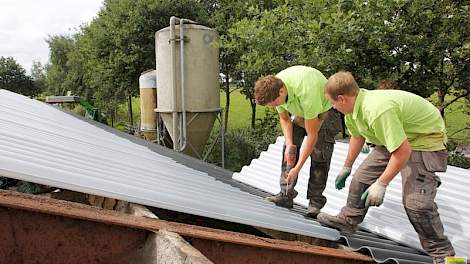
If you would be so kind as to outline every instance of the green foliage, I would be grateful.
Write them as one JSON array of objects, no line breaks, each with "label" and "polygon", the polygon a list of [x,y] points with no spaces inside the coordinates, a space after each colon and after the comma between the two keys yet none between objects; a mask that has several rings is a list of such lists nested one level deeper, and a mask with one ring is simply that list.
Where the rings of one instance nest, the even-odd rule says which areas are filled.
[{"label": "green foliage", "polygon": [[372,89],[380,79],[390,79],[397,80],[401,88],[427,97],[437,90],[439,99],[437,104],[443,114],[445,108],[454,101],[445,101],[446,94],[451,91],[454,97],[468,98],[470,94],[468,68],[470,64],[470,33],[467,29],[470,25],[470,7],[463,1],[418,0],[416,1],[317,1],[290,1],[271,10],[248,10],[256,14],[252,18],[239,20],[228,32],[233,45],[243,52],[237,68],[245,78],[247,84],[244,91],[250,99],[253,82],[258,76],[276,72],[291,65],[302,64],[312,66],[329,75],[341,69],[353,72],[361,87]]},{"label": "green foliage", "polygon": [[[137,95],[139,74],[155,66],[154,41],[154,32],[168,26],[169,17],[173,15],[191,19],[216,28],[220,35],[220,63],[221,71],[236,82],[236,86],[227,82],[223,86],[226,96],[223,101],[230,118],[230,128],[241,129],[227,131],[227,144],[230,150],[227,160],[234,159],[232,171],[251,160],[262,146],[254,141],[272,141],[270,132],[279,130],[263,130],[267,125],[255,119],[258,111],[253,98],[253,82],[262,75],[275,73],[291,65],[302,64],[317,68],[327,76],[339,70],[349,70],[355,75],[361,87],[373,89],[381,78],[396,80],[402,88],[427,97],[431,94],[437,94],[435,103],[443,113],[448,108],[447,120],[449,135],[468,140],[468,125],[470,89],[470,55],[470,7],[466,1],[439,0],[354,1],[350,0],[285,1],[199,0],[164,1],[141,0],[105,0],[103,8],[90,24],[82,26],[80,32],[73,36],[53,36],[48,39],[51,51],[51,60],[48,66],[46,83],[50,92],[60,96],[69,90],[86,99],[107,113],[113,123],[123,127],[127,110],[125,99],[128,95]],[[256,120],[256,128],[239,128],[249,124],[254,125]],[[236,88],[241,88],[241,93],[246,99],[241,98]]]},{"label": "green foliage", "polygon": [[46,85],[46,67],[41,64],[41,62],[37,61],[33,61],[33,64],[31,70],[31,77],[37,87],[38,90],[42,92],[46,90],[47,86]]},{"label": "green foliage", "polygon": [[452,140],[448,142],[447,148],[449,152],[448,160],[448,164],[454,166],[463,168],[468,169],[470,168],[470,158],[465,156],[463,152],[463,150],[464,146],[462,145],[459,146],[458,142]]},{"label": "green foliage", "polygon": [[31,182],[21,181],[17,188],[16,187],[16,191],[23,193],[28,193],[32,194],[39,193],[42,189],[41,185],[39,184],[33,183]]},{"label": "green foliage", "polygon": [[142,71],[154,68],[155,62],[154,32],[168,26],[170,16],[175,15],[202,22],[204,15],[199,14],[204,12],[195,1],[156,1],[144,0],[136,1],[126,0],[120,1],[108,0],[96,19],[87,27],[83,29],[83,50],[93,64],[86,66],[99,66],[94,72],[89,72],[93,79],[109,82],[113,92],[125,96],[126,92],[136,96],[138,89],[138,79]]},{"label": "green foliage", "polygon": [[128,95],[138,95],[138,79],[142,71],[155,68],[155,59],[154,36],[155,31],[168,26],[170,17],[174,15],[205,23],[208,16],[199,1],[193,0],[170,1],[132,0],[106,0],[103,7],[96,18],[88,25],[83,25],[78,33],[73,36],[51,36],[48,41],[51,52],[50,64],[47,74],[48,86],[51,94],[62,95],[69,91],[86,99],[104,111],[112,117],[118,105],[126,99]]},{"label": "green foliage", "polygon": [[221,87],[224,91],[226,95],[225,106],[226,111],[225,116],[225,128],[229,122],[230,102],[230,94],[237,89],[231,88],[230,79],[234,80],[237,84],[237,88],[243,88],[242,90],[249,100],[252,113],[251,118],[252,127],[254,125],[256,114],[256,105],[250,92],[252,81],[256,76],[249,77],[244,71],[240,71],[237,66],[240,62],[241,57],[246,51],[246,47],[235,39],[233,34],[228,33],[231,28],[239,21],[243,19],[253,19],[257,14],[257,10],[271,10],[279,5],[278,1],[269,1],[237,0],[233,1],[229,0],[209,0],[202,1],[205,5],[208,12],[211,15],[208,21],[209,25],[215,28],[220,33],[220,70],[226,77]]},{"label": "green foliage", "polygon": [[75,46],[75,41],[72,37],[62,36],[52,36],[47,39],[50,51],[50,63],[47,72],[46,84],[48,88],[48,93],[52,95],[65,95],[68,90],[75,91],[75,86],[65,85],[70,82],[67,82],[69,70],[68,63],[68,56],[73,50]]},{"label": "green foliage", "polygon": [[470,169],[470,158],[464,156],[464,154],[459,152],[453,152],[449,154],[448,160],[448,164],[454,166],[463,168],[468,169]]},{"label": "green foliage", "polygon": [[[274,73],[292,64],[306,64],[317,68],[329,75],[341,69],[352,71],[362,88],[374,88],[380,79],[393,79],[398,81],[403,89],[408,90],[426,97],[437,90],[438,98],[436,104],[444,115],[444,109],[461,98],[467,107],[470,90],[468,70],[469,62],[469,32],[461,25],[468,25],[469,7],[462,2],[448,1],[417,1],[405,2],[399,1],[353,2],[341,2],[336,10],[334,2],[317,1],[305,4],[300,8],[293,3],[289,3],[270,12],[261,14],[257,20],[241,21],[229,32],[240,38],[241,45],[248,45],[247,51],[241,58],[240,68],[259,76],[268,73]],[[469,119],[468,111],[462,110],[458,124]],[[468,126],[464,126],[459,135],[468,131]],[[420,12],[420,10],[432,10],[432,12]],[[453,95],[446,98],[446,94]]]},{"label": "green foliage", "polygon": [[[225,139],[225,168],[231,171],[240,171],[242,167],[249,164],[252,159],[258,158],[261,152],[266,150],[269,144],[273,144],[281,133],[278,124],[278,116],[276,112],[272,111],[267,111],[265,117],[257,120],[258,122],[255,129],[249,127],[233,129],[226,132]],[[221,166],[221,147],[219,142],[208,157],[207,161],[216,165]],[[219,133],[218,129],[215,129],[212,134],[207,145],[208,147],[215,139]]]},{"label": "green foliage", "polygon": [[5,57],[1,56],[0,59],[0,89],[5,89],[17,93],[28,96],[35,96],[41,92],[38,86],[36,86],[32,78],[26,74],[25,70],[22,66],[18,64],[14,58],[10,57]]},{"label": "green foliage", "polygon": [[[445,116],[445,120],[448,138],[453,141],[463,144],[470,145],[470,105],[467,98],[460,98],[453,103],[447,108]],[[434,94],[430,97],[430,101],[434,104],[437,104],[438,99],[436,94]],[[445,98],[448,100],[454,100],[456,97],[450,95]],[[452,90],[449,92],[452,93]]]}]

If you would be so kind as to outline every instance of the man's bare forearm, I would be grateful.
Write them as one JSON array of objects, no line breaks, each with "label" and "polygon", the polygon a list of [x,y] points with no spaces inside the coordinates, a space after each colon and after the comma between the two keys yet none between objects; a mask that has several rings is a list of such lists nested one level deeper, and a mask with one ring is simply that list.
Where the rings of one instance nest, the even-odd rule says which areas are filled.
[{"label": "man's bare forearm", "polygon": [[386,168],[378,180],[384,184],[388,185],[398,173],[404,168],[408,161],[411,155],[412,150],[410,145],[407,139],[400,145],[400,147],[393,152],[389,161]]},{"label": "man's bare forearm", "polygon": [[303,122],[305,122],[305,127],[307,135],[307,137],[304,144],[303,143],[303,148],[300,154],[298,163],[297,163],[296,167],[300,169],[304,164],[305,162],[312,153],[314,150],[318,138],[318,134],[323,121],[322,120],[318,118],[313,118],[315,119],[307,119]]},{"label": "man's bare forearm", "polygon": [[282,114],[284,113],[281,113],[280,116],[280,122],[283,133],[285,140],[285,144],[286,146],[293,145],[293,126],[292,122],[286,113],[287,117]]},{"label": "man's bare forearm", "polygon": [[353,136],[350,138],[348,150],[347,159],[345,160],[344,167],[352,167],[363,146],[365,142],[365,138],[358,136]]},{"label": "man's bare forearm", "polygon": [[301,168],[302,168],[304,164],[313,151],[316,143],[317,141],[317,134],[312,134],[314,135],[307,135],[307,137],[305,142],[303,145],[302,151],[301,151],[298,162],[297,161],[296,167]]}]

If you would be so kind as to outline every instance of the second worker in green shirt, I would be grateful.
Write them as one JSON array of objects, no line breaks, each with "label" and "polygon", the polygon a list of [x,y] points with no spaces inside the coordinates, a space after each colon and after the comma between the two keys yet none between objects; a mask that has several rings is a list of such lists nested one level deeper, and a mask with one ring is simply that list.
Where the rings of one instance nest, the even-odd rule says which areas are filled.
[{"label": "second worker in green shirt", "polygon": [[336,189],[342,189],[353,165],[365,141],[377,145],[355,172],[351,181],[346,204],[336,216],[323,213],[318,214],[318,222],[336,228],[346,234],[354,232],[363,220],[370,206],[380,206],[383,202],[387,186],[400,171],[402,179],[402,201],[409,220],[417,233],[423,248],[430,256],[434,257],[434,263],[445,263],[445,257],[455,255],[453,247],[445,234],[434,199],[441,179],[434,173],[446,171],[447,163],[447,153],[445,145],[447,140],[444,122],[437,108],[425,99],[409,92],[396,90],[380,90],[370,91],[359,88],[350,72],[338,72],[330,77],[325,88],[327,96],[337,110],[345,114],[346,125],[351,135],[347,158],[343,168],[336,180]]},{"label": "second worker in green shirt", "polygon": [[[258,104],[276,107],[279,114],[281,127],[285,140],[282,156],[280,184],[281,191],[276,195],[268,197],[267,200],[283,207],[292,208],[293,204],[293,199],[297,196],[297,192],[294,188],[296,184],[299,172],[310,155],[311,160],[310,171],[307,193],[309,204],[307,211],[308,216],[316,217],[327,201],[323,194],[326,184],[332,154],[335,141],[334,137],[341,131],[341,125],[340,114],[334,109],[325,96],[324,90],[327,80],[321,72],[314,68],[303,66],[292,66],[280,72],[276,75],[270,75],[260,78],[255,85],[255,97]],[[306,139],[301,150],[305,135]]]}]

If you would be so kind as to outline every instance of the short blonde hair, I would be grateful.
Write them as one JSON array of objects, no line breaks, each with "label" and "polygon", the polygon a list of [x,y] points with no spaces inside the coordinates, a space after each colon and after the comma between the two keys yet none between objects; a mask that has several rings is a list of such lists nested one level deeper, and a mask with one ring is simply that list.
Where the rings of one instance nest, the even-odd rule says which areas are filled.
[{"label": "short blonde hair", "polygon": [[359,91],[359,87],[357,83],[351,73],[346,71],[340,71],[329,77],[325,87],[325,91],[332,99],[336,100],[339,95],[345,95],[356,96]]},{"label": "short blonde hair", "polygon": [[278,78],[273,75],[268,75],[258,79],[255,84],[255,99],[258,104],[263,106],[268,104],[274,101],[279,96],[279,92],[281,88],[282,88],[284,84],[281,79]]}]

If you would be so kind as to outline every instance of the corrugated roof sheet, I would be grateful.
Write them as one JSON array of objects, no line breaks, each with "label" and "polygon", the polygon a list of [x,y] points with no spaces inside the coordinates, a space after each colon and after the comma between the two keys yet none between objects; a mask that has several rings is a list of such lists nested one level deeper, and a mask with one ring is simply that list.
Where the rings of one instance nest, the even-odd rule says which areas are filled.
[{"label": "corrugated roof sheet", "polygon": [[[246,184],[232,179],[233,173],[123,133],[101,124],[89,120],[81,119],[50,106],[0,89],[0,155],[0,176],[7,176],[98,195],[131,201],[152,206],[224,220],[328,239],[340,239],[357,251],[371,255],[377,262],[414,263],[431,263],[430,258],[411,248],[368,232],[359,231],[349,238],[339,237],[336,231],[318,226],[317,222],[301,217],[306,210],[300,205],[295,205],[291,211],[276,207],[262,200],[268,193],[261,189],[268,189],[272,194],[278,191],[279,161],[263,161],[266,155],[274,159],[278,158],[283,139],[278,139],[277,143],[266,152],[249,167],[244,168],[244,172],[256,163],[265,164],[259,169],[263,172],[244,173],[247,179],[271,174],[262,188],[252,187],[253,183]],[[345,199],[346,191],[335,193],[339,211],[341,196]],[[304,180],[297,188],[302,188],[301,195],[305,196],[305,187],[306,173],[302,172]],[[341,166],[342,162],[334,158],[335,166]],[[307,205],[298,198],[297,203]],[[466,247],[468,239],[461,243]]]},{"label": "corrugated roof sheet", "polygon": [[[230,184],[206,173],[211,170],[216,174],[222,171],[204,164],[188,157],[172,152],[162,147],[116,132],[112,133],[111,129],[79,119],[54,107],[5,90],[0,90],[0,175],[4,176],[87,193],[124,200],[151,206],[245,224],[331,240],[337,240],[340,234],[335,230],[325,227],[292,211],[274,206],[259,197],[240,190],[235,184]],[[181,163],[182,159],[186,161],[191,167]],[[199,171],[198,167],[206,167]]]},{"label": "corrugated roof sheet", "polygon": [[[452,242],[457,254],[461,256],[470,256],[470,209],[467,204],[470,199],[470,170],[449,166],[447,172],[439,174],[443,184],[439,187],[436,199],[444,226],[446,234]],[[361,227],[374,233],[380,234],[393,240],[417,249],[421,249],[417,236],[405,213],[401,200],[401,177],[399,174],[390,184],[387,190],[384,205],[370,209]],[[253,160],[250,165],[243,168],[240,173],[234,173],[233,178],[240,181],[273,194],[279,192],[279,179],[282,147],[284,139],[280,136],[274,144],[270,145],[267,151],[263,152],[258,159]],[[337,142],[333,154],[327,187],[324,193],[328,201],[323,211],[332,214],[337,214],[346,201],[349,183],[352,177],[348,179],[346,187],[340,191],[336,190],[334,186],[335,177],[342,167],[347,154],[348,144],[341,142]],[[403,247],[396,248],[384,243],[383,239],[379,239],[376,244],[368,238],[364,239],[354,234],[352,237],[346,238],[351,247],[357,249],[368,245],[372,246],[372,254],[380,254],[379,261],[391,256],[411,260],[415,258],[423,260],[421,256],[407,256]],[[294,202],[303,206],[307,206],[306,191],[309,174],[309,166],[304,166],[300,173],[296,190],[300,192]],[[353,168],[353,172],[367,155],[361,153],[358,158]]]}]

